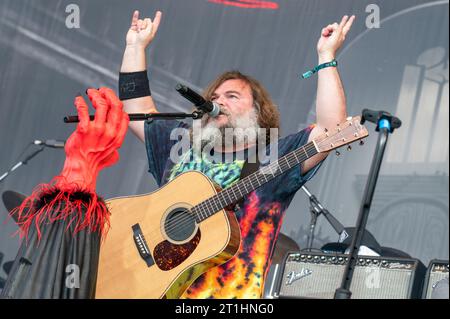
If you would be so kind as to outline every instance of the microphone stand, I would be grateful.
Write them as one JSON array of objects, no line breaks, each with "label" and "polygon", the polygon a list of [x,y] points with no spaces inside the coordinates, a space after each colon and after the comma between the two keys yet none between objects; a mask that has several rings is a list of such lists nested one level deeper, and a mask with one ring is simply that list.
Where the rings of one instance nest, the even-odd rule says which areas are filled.
[{"label": "microphone stand", "polygon": [[[130,121],[144,121],[157,120],[180,119],[190,118],[197,119],[201,119],[205,113],[201,110],[197,110],[189,114],[190,113],[137,113],[129,114]],[[65,123],[74,123],[79,122],[78,116],[67,116],[63,118]],[[89,118],[91,121],[95,119],[95,115],[90,115]]]},{"label": "microphone stand", "polygon": [[367,120],[376,124],[376,129],[379,133],[377,144],[365,189],[362,203],[360,209],[354,235],[352,239],[348,261],[342,279],[341,286],[335,292],[334,299],[350,299],[351,295],[350,287],[357,260],[357,255],[362,241],[366,226],[374,192],[378,177],[380,168],[389,134],[394,132],[395,129],[401,127],[401,120],[384,111],[375,111],[364,109],[362,114],[361,125]]},{"label": "microphone stand", "polygon": [[[146,121],[159,120],[180,119],[191,118],[195,120],[202,118],[206,110],[209,114],[213,112],[219,113],[220,109],[214,107],[214,103],[209,101],[205,101],[204,98],[189,88],[181,84],[177,84],[176,88],[177,92],[181,94],[185,98],[194,104],[198,109],[189,114],[190,113],[139,113],[129,114],[129,121]],[[63,118],[65,123],[72,123],[79,122],[78,116],[67,116]],[[95,119],[95,115],[89,115],[90,122]],[[205,107],[209,105],[211,109],[209,112],[207,107],[205,111]]]},{"label": "microphone stand", "polygon": [[[310,231],[307,242],[307,251],[311,251],[312,249],[314,237],[315,228],[318,216],[322,213],[324,215],[330,224],[340,236],[340,237],[344,235],[345,229],[343,225],[326,209],[325,209],[317,199],[308,189],[304,184],[301,189],[308,195],[310,202],[311,219],[310,224]],[[346,233],[345,236],[349,236]]]},{"label": "microphone stand", "polygon": [[32,153],[28,156],[22,161],[21,161],[16,164],[1,176],[0,177],[0,183],[11,173],[21,166],[27,164],[29,160],[30,160],[38,154],[44,150],[45,146],[41,146],[40,148]]}]

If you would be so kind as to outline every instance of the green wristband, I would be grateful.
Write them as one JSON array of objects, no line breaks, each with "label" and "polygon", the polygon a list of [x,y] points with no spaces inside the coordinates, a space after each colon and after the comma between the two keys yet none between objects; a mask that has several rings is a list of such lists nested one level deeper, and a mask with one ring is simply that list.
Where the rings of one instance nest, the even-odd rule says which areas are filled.
[{"label": "green wristband", "polygon": [[314,74],[320,70],[324,68],[331,67],[336,67],[337,65],[338,64],[336,59],[333,59],[332,61],[325,63],[321,64],[317,66],[313,69],[302,74],[302,78],[305,79],[306,79],[310,77]]}]

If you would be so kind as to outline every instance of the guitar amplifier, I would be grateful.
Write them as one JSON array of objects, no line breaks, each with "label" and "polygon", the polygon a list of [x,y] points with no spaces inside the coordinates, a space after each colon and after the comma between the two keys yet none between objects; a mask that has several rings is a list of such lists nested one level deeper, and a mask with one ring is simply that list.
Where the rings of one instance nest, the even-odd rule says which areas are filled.
[{"label": "guitar amplifier", "polygon": [[[351,299],[402,299],[421,298],[421,290],[426,267],[417,259],[365,256],[358,256],[357,264],[354,271],[350,289],[352,293]],[[276,280],[274,297],[279,298],[309,298],[332,299],[336,289],[340,287],[349,255],[340,254],[291,252],[286,255],[284,263],[281,267]]]},{"label": "guitar amplifier", "polygon": [[[446,278],[448,279],[449,275],[449,261],[437,260],[432,260],[429,265],[425,278],[423,288],[423,299],[431,299],[436,297],[432,295],[433,290],[439,282]],[[448,286],[447,288],[447,299],[448,297]]]}]

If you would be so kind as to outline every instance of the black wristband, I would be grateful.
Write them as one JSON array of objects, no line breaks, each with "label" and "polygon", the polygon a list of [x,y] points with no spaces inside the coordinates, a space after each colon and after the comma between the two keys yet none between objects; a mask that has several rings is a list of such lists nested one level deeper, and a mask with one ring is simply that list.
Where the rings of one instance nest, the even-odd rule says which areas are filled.
[{"label": "black wristband", "polygon": [[151,96],[151,92],[150,90],[149,83],[147,75],[147,71],[139,71],[141,72],[121,73],[119,75],[119,97],[121,101],[125,100],[137,98],[147,96]]}]

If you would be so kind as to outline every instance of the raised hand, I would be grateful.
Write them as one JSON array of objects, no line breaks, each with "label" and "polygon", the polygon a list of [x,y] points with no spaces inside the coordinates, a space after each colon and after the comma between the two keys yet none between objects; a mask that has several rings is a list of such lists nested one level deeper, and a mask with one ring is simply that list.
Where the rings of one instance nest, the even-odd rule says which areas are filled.
[{"label": "raised hand", "polygon": [[151,43],[154,38],[156,34],[161,20],[162,14],[160,11],[157,11],[152,22],[151,18],[139,19],[139,11],[134,11],[132,18],[131,25],[126,37],[126,42],[127,46],[139,46],[145,48]]},{"label": "raised hand", "polygon": [[106,88],[100,88],[99,90],[93,89],[87,90],[88,97],[96,111],[94,120],[90,122],[88,106],[82,96],[77,96],[74,103],[77,109],[80,121],[75,131],[68,139],[65,147],[66,159],[63,170],[58,177],[57,185],[61,188],[75,184],[81,188],[91,191],[95,191],[96,181],[99,171],[106,167],[110,166],[117,162],[119,158],[118,150],[121,146],[127,131],[129,120],[128,114],[123,111],[122,107],[122,103],[112,89]]},{"label": "raised hand", "polygon": [[318,54],[320,59],[327,60],[331,60],[335,58],[337,52],[340,48],[345,40],[346,36],[350,29],[355,19],[355,16],[347,17],[349,16],[344,16],[339,24],[336,22],[327,26],[321,30],[321,36],[317,44],[317,48]]}]

